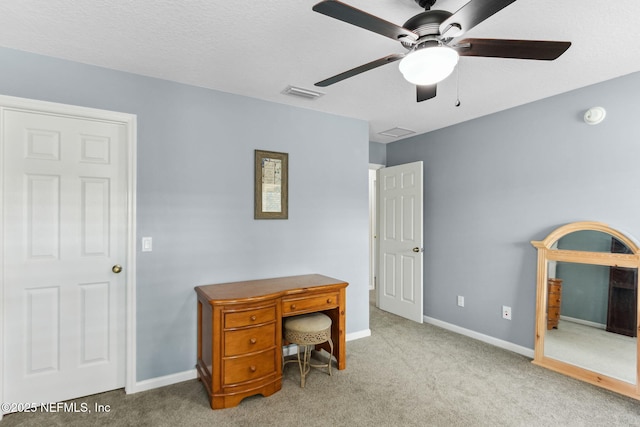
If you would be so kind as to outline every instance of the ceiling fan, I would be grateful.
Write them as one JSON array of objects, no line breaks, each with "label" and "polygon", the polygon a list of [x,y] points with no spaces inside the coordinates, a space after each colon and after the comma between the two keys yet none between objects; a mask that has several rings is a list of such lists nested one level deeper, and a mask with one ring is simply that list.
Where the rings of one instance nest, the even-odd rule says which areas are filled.
[{"label": "ceiling fan", "polygon": [[437,83],[451,74],[457,63],[459,56],[469,56],[542,60],[555,60],[571,46],[571,42],[559,41],[551,41],[469,38],[454,42],[453,40],[517,0],[471,0],[454,13],[441,10],[430,10],[437,0],[415,0],[425,11],[412,17],[401,26],[392,23],[336,0],[325,0],[313,6],[314,11],[399,41],[409,51],[405,53],[392,54],[315,83],[316,86],[325,87],[386,64],[400,60],[400,70],[406,79],[417,86],[417,103],[436,97]]}]

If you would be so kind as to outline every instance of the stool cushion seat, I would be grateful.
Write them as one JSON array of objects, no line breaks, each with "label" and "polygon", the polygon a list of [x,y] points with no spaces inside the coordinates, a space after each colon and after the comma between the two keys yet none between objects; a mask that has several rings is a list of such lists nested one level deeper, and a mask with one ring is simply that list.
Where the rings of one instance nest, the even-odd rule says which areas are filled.
[{"label": "stool cushion seat", "polygon": [[284,325],[286,330],[298,332],[316,332],[323,331],[331,327],[332,321],[327,315],[320,313],[313,313],[305,315],[301,315],[286,319]]}]

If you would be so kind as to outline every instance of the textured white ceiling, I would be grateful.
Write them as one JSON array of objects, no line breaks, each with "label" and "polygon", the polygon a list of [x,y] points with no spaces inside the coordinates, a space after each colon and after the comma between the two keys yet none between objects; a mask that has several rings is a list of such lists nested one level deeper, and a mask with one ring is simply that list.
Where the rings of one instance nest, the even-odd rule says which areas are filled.
[{"label": "textured white ceiling", "polygon": [[[519,0],[466,33],[464,37],[551,40],[566,40],[574,43],[565,54],[554,62],[462,57],[457,71],[439,85],[437,98],[419,103],[415,103],[415,88],[403,79],[395,62],[325,88],[314,88],[315,82],[389,54],[406,52],[398,42],[314,12],[310,9],[318,0],[266,0],[251,2],[207,0],[1,0],[0,5],[0,46],[12,48],[248,96],[280,103],[363,119],[370,123],[370,140],[385,143],[398,139],[377,134],[395,126],[423,133],[640,70],[640,0]],[[412,0],[344,0],[348,4],[399,25],[423,10]],[[318,90],[326,94],[314,101],[287,96],[281,93],[289,85]],[[464,0],[438,0],[434,8],[455,11],[468,1]],[[458,91],[462,105],[454,107]]]}]

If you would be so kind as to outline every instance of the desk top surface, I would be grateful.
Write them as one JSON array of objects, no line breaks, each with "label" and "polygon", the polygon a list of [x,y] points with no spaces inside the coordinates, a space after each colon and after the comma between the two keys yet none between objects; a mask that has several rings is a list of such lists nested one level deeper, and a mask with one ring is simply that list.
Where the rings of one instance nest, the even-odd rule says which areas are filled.
[{"label": "desk top surface", "polygon": [[311,274],[307,275],[303,275],[264,279],[252,280],[199,286],[195,288],[196,292],[211,303],[218,302],[230,302],[238,300],[243,302],[262,299],[268,297],[275,297],[325,289],[334,287],[339,289],[348,286],[348,283],[341,280],[317,274]]}]

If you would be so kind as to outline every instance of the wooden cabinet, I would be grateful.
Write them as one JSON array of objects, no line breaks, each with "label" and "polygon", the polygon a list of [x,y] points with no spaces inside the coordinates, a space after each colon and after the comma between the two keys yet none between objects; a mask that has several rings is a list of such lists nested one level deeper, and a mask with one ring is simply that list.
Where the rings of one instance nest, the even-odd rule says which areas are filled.
[{"label": "wooden cabinet", "polygon": [[[609,268],[609,283],[608,302],[607,321],[606,330],[610,332],[616,333],[633,337],[637,337],[637,269],[614,266]],[[611,253],[630,253],[628,247],[615,238],[612,238],[611,245]]]},{"label": "wooden cabinet", "polygon": [[211,408],[217,409],[235,406],[246,397],[257,394],[268,396],[281,389],[282,367],[282,317],[321,311],[332,319],[332,337],[338,369],[346,369],[345,335],[346,319],[346,282],[320,275],[299,276],[202,286],[196,287],[198,312],[198,358],[196,367],[199,379],[203,382],[209,396]]},{"label": "wooden cabinet", "polygon": [[633,337],[637,335],[636,329],[637,319],[637,277],[636,269],[617,267],[610,267],[610,276],[608,302],[607,321],[606,330],[612,332]]},{"label": "wooden cabinet", "polygon": [[281,360],[280,340],[277,332],[281,327],[279,312],[280,306],[273,300],[248,304],[211,305],[199,296],[198,305],[198,373],[211,399],[211,407],[215,409],[236,406],[243,398],[253,394],[260,393],[266,396],[273,394],[281,388]]},{"label": "wooden cabinet", "polygon": [[547,330],[557,329],[560,317],[562,289],[562,279],[553,278],[549,278],[548,281],[547,313]]}]

